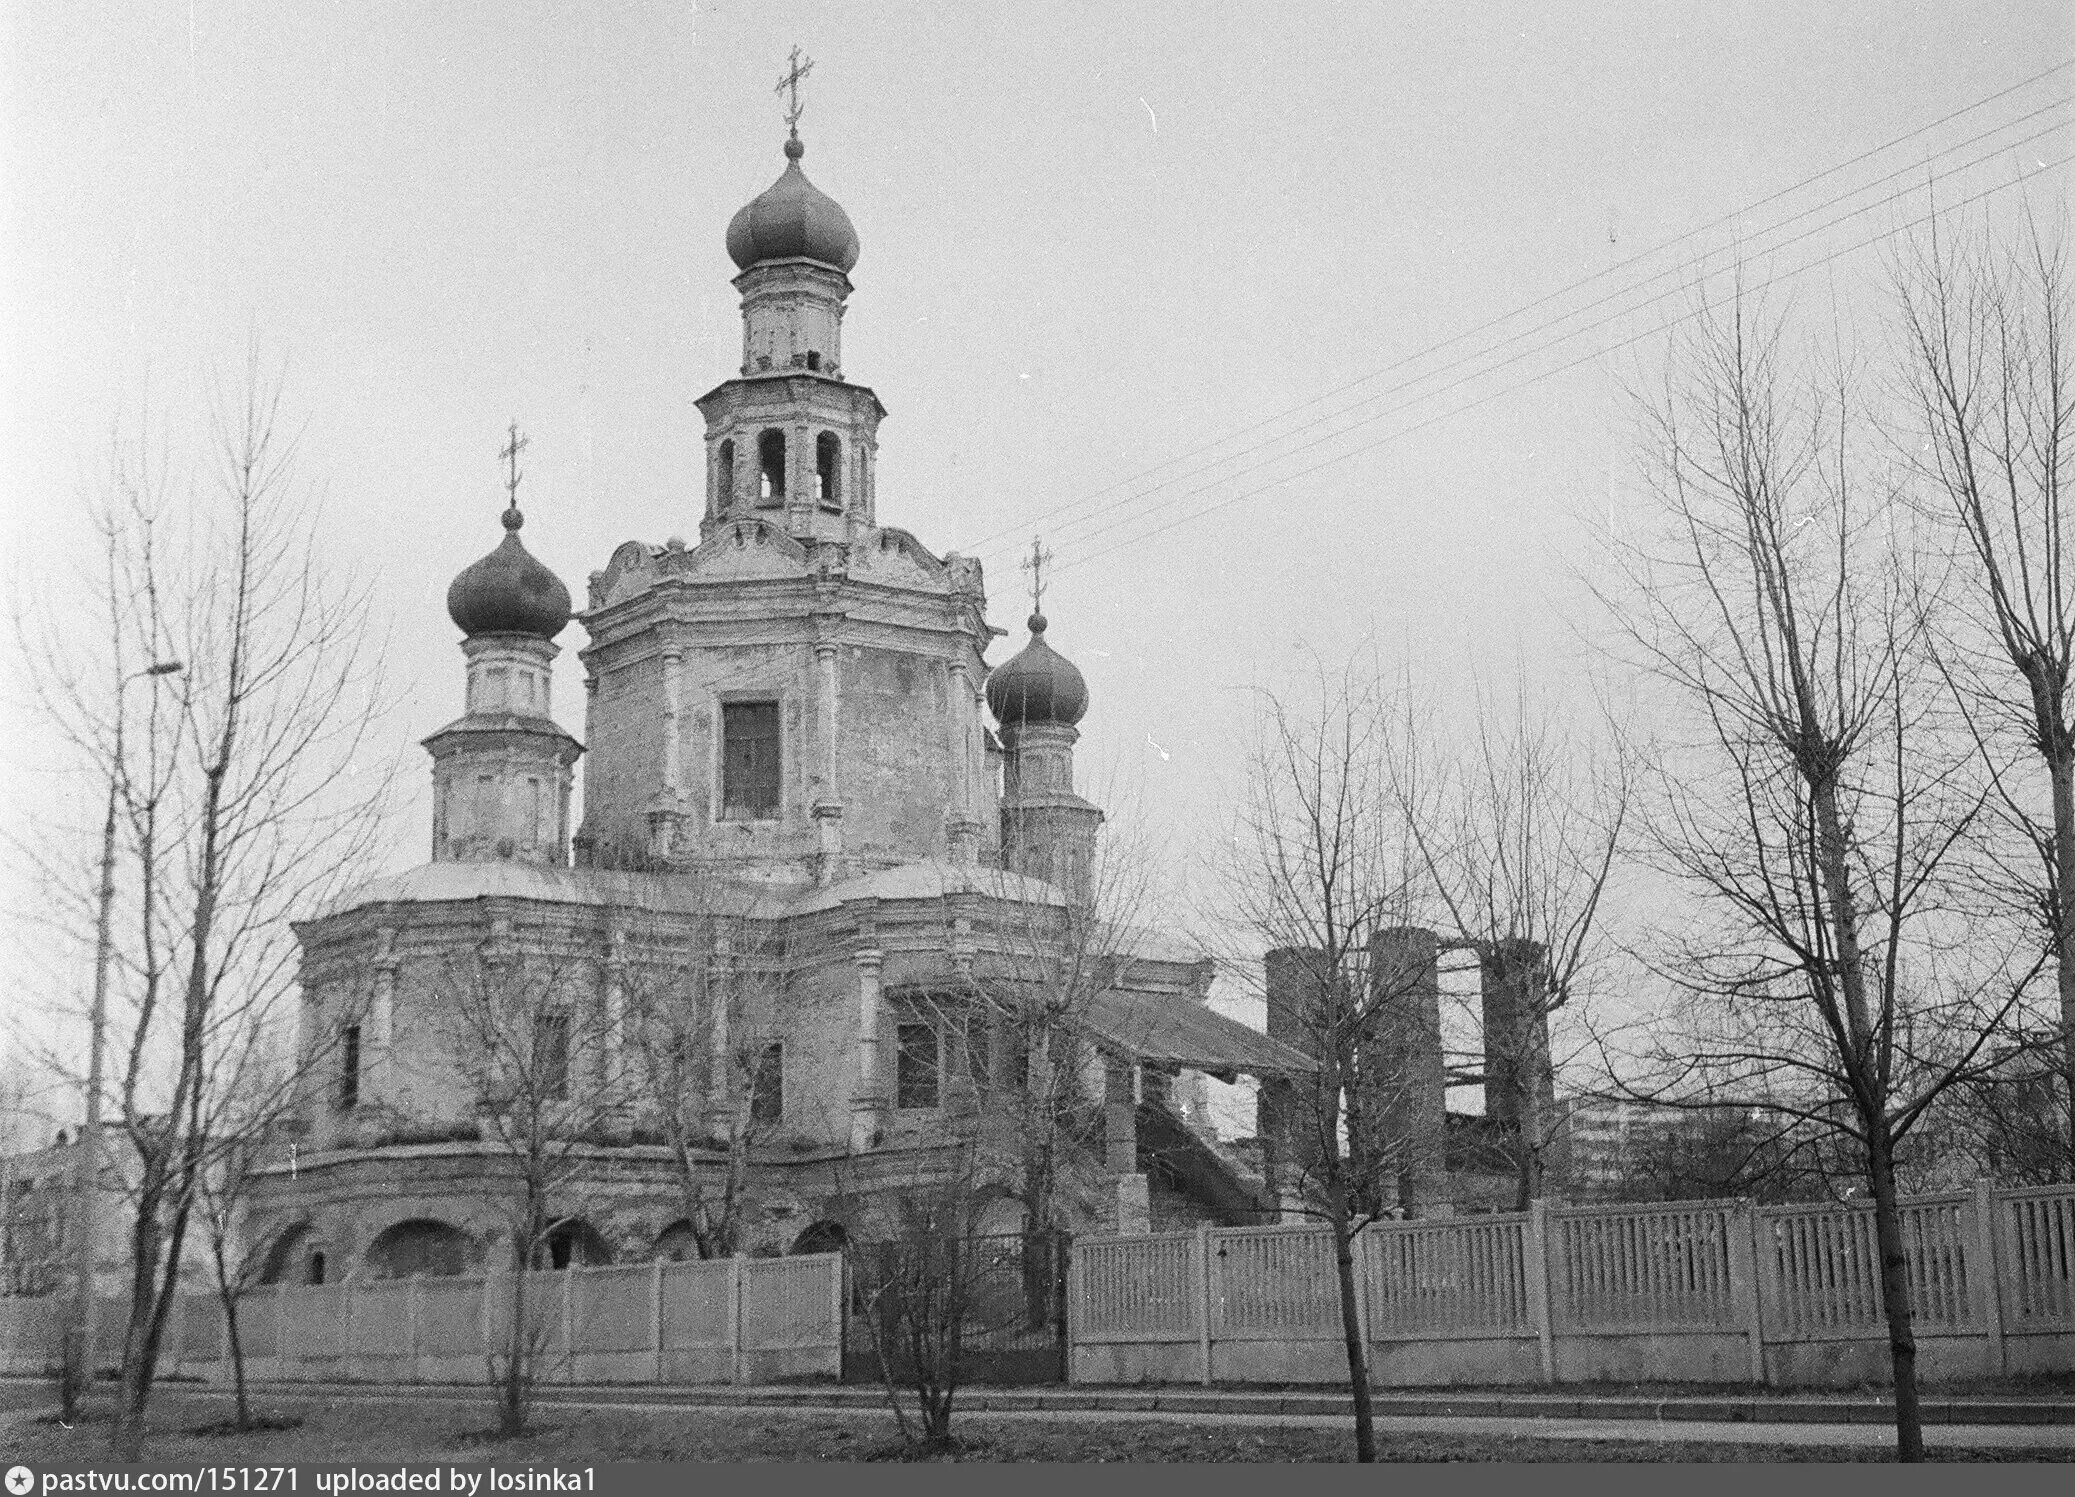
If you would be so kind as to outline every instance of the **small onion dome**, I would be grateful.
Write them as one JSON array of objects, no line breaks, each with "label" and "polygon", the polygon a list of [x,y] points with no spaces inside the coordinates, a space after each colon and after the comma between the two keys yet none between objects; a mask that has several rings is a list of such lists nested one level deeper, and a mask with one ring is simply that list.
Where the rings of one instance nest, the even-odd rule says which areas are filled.
[{"label": "small onion dome", "polygon": [[856,232],[844,209],[810,183],[798,165],[805,145],[795,136],[784,144],[789,163],[779,180],[735,214],[726,234],[726,249],[739,269],[745,271],[763,261],[800,257],[816,260],[848,273],[858,259],[860,246]]},{"label": "small onion dome", "polygon": [[517,534],[524,520],[515,505],[504,512],[502,522],[508,534],[496,549],[463,570],[448,588],[447,609],[455,624],[469,637],[500,633],[527,634],[550,640],[566,626],[572,614],[571,596],[563,583],[527,551]]},{"label": "small onion dome", "polygon": [[1035,612],[1027,622],[1032,637],[1023,650],[988,675],[985,686],[986,699],[998,722],[1005,726],[1035,723],[1077,724],[1087,711],[1090,697],[1081,671],[1044,641],[1047,619]]}]

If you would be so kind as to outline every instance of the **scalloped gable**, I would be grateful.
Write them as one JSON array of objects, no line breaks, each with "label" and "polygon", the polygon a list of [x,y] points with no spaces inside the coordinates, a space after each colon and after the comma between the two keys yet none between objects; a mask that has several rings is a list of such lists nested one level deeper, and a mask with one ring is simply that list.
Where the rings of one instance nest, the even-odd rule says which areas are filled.
[{"label": "scalloped gable", "polygon": [[850,572],[853,577],[876,582],[939,591],[954,582],[953,570],[906,531],[885,526],[870,533],[851,547]]},{"label": "scalloped gable", "polygon": [[615,550],[606,568],[590,576],[590,608],[597,609],[635,596],[671,576],[703,580],[784,579],[805,576],[809,570],[808,550],[778,527],[761,519],[743,518],[716,530],[697,547],[688,550],[676,539],[661,548],[630,540]]}]

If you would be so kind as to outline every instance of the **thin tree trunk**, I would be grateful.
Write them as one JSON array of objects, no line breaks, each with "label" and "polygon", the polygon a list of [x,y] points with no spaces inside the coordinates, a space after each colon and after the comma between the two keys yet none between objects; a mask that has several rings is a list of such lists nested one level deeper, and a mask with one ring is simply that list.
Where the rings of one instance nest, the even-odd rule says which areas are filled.
[{"label": "thin tree trunk", "polygon": [[1334,1191],[1330,1201],[1337,1281],[1350,1389],[1354,1407],[1357,1462],[1374,1463],[1377,1457],[1373,1418],[1373,1408],[1366,1352],[1366,1340],[1356,1291],[1352,1224],[1342,1191]]},{"label": "thin tree trunk", "polygon": [[252,1422],[245,1362],[238,1316],[239,1294],[226,1293],[222,1296],[226,1317],[226,1324],[233,1368],[237,1427],[240,1432],[250,1430]]},{"label": "thin tree trunk", "polygon": [[2053,810],[2052,850],[2057,920],[2053,934],[2061,1039],[2057,1058],[2067,1110],[2061,1144],[2063,1152],[2060,1173],[2064,1179],[2075,1179],[2075,752],[2063,752],[2048,756]]},{"label": "thin tree trunk", "polygon": [[1883,1120],[1872,1128],[1867,1156],[1872,1185],[1884,1315],[1888,1328],[1895,1402],[1898,1460],[1917,1463],[1924,1459],[1912,1308],[1907,1278],[1906,1249],[1893,1170],[1892,1145]]}]

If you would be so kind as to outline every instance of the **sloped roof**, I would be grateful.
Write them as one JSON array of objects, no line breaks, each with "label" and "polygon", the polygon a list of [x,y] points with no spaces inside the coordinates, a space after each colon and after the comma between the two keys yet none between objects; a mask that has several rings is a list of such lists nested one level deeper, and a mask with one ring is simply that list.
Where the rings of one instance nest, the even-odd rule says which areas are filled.
[{"label": "sloped roof", "polygon": [[1113,990],[1096,995],[1078,1015],[1078,1022],[1096,1041],[1132,1059],[1211,1072],[1237,1072],[1258,1075],[1300,1074],[1314,1070],[1314,1064],[1299,1051],[1178,994]]}]

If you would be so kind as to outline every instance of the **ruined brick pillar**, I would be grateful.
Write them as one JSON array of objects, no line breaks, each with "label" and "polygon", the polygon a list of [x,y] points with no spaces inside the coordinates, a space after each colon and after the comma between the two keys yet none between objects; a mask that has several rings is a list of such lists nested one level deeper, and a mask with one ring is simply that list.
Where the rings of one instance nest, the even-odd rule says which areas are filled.
[{"label": "ruined brick pillar", "polygon": [[1441,1041],[1437,936],[1431,931],[1409,926],[1375,931],[1369,945],[1369,1015],[1358,1070],[1367,1108],[1376,1120],[1386,1151],[1395,1158],[1397,1203],[1411,1216],[1446,1214],[1451,1208],[1446,1156],[1446,1075]]},{"label": "ruined brick pillar", "polygon": [[[1540,942],[1507,939],[1480,949],[1486,1115],[1515,1148],[1534,1147],[1546,1154],[1556,1115],[1547,1010],[1548,954]],[[1541,1162],[1546,1169],[1553,1161],[1545,1157]]]},{"label": "ruined brick pillar", "polygon": [[[1304,1182],[1317,1157],[1317,1112],[1321,1104],[1314,1078],[1261,1077],[1257,1094],[1257,1133],[1261,1143],[1265,1185],[1287,1212],[1302,1197]],[[1312,948],[1277,948],[1265,954],[1266,1029],[1270,1037],[1316,1059],[1325,991],[1327,955]]]}]

